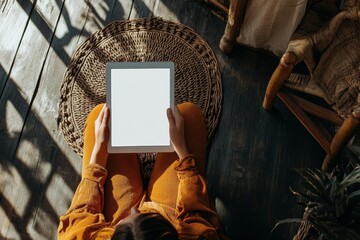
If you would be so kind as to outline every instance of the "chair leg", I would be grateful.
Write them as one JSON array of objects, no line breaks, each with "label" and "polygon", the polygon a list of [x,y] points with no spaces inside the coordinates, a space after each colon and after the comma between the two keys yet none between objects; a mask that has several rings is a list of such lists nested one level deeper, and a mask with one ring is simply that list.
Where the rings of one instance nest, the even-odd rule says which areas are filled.
[{"label": "chair leg", "polygon": [[268,84],[263,102],[263,107],[267,110],[271,109],[272,106],[274,102],[276,96],[279,91],[287,78],[288,78],[297,60],[297,56],[292,52],[286,52],[281,59],[279,64],[278,66],[272,75]]},{"label": "chair leg", "polygon": [[330,150],[330,151],[326,156],[324,161],[323,162],[322,166],[322,170],[326,172],[331,172],[335,166],[337,162],[337,158],[341,152],[341,151],[348,142],[354,135],[359,128],[360,124],[360,109],[355,109],[352,115],[345,119],[344,123],[341,126],[335,135],[331,143]]},{"label": "chair leg", "polygon": [[229,9],[228,18],[225,30],[225,32],[220,42],[219,46],[222,52],[227,53],[231,52],[237,36],[238,36],[240,27],[243,21],[244,16],[248,0],[231,0]]}]

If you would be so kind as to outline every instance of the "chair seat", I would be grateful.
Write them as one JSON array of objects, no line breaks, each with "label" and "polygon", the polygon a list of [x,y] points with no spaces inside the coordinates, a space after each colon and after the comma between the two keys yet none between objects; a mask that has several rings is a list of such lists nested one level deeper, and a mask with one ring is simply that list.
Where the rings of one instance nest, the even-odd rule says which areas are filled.
[{"label": "chair seat", "polygon": [[315,82],[310,76],[310,75],[295,73],[291,73],[287,80],[286,80],[284,84],[286,88],[297,91],[316,96],[323,99],[331,106],[333,102],[326,98],[326,94],[325,93]]},{"label": "chair seat", "polygon": [[[276,96],[280,98],[290,110],[324,149],[327,154],[322,165],[322,169],[329,172],[334,168],[344,147],[354,135],[360,127],[360,12],[360,8],[351,8],[340,12],[317,32],[300,36],[298,31],[289,44],[286,52],[281,59],[279,64],[272,75],[266,90],[263,106],[266,110],[270,110],[273,105]],[[281,90],[284,85],[289,88],[321,97],[327,101],[336,112],[325,109],[315,103],[310,102]],[[310,73],[310,77],[297,74],[291,74],[295,64],[304,61]],[[340,126],[337,132],[332,136],[317,118],[326,120],[332,124]],[[314,16],[322,16],[325,10]],[[317,117],[312,119],[309,115]]]},{"label": "chair seat", "polygon": [[357,7],[353,9],[339,13],[324,27],[318,32],[309,36],[291,40],[287,51],[295,53],[299,61],[304,60],[310,72],[311,80],[306,84],[302,83],[305,81],[302,77],[296,76],[294,82],[300,82],[301,90],[308,91],[312,91],[317,95],[319,90],[313,88],[317,85],[325,94],[324,99],[332,105],[333,109],[337,111],[339,115],[345,118],[359,105],[358,99],[360,96],[360,17],[360,11]]},{"label": "chair seat", "polygon": [[[331,42],[321,54],[321,57],[313,73],[312,78],[325,93],[328,100],[335,103],[331,107],[338,112],[340,116],[345,117],[349,115],[359,103],[360,91],[360,23],[350,20],[344,19],[338,28]],[[354,15],[360,13],[360,9],[359,11],[353,13]]]}]

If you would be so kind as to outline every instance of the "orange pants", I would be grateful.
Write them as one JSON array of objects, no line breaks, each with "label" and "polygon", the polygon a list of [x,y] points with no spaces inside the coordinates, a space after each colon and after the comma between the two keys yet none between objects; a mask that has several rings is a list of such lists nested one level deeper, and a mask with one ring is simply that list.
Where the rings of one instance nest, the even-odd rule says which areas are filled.
[{"label": "orange pants", "polygon": [[[109,154],[107,165],[108,175],[104,186],[105,196],[105,200],[103,212],[107,221],[115,224],[130,214],[130,209],[138,205],[144,195],[144,190],[141,171],[141,164],[136,153],[123,153],[119,154]],[[165,204],[175,209],[179,182],[178,178],[171,165],[178,157],[174,151],[169,153],[158,153],[155,162],[154,168],[148,184],[147,193],[147,199],[159,203]],[[203,116],[201,110],[192,103],[183,103],[178,106],[181,113],[184,119],[185,131],[185,137],[189,153],[195,154],[196,158],[196,163],[200,174],[204,175],[205,167],[207,133]],[[83,169],[88,165],[95,142],[95,121],[102,108],[103,104],[100,104],[93,109],[88,116],[86,123],[84,135]]]}]

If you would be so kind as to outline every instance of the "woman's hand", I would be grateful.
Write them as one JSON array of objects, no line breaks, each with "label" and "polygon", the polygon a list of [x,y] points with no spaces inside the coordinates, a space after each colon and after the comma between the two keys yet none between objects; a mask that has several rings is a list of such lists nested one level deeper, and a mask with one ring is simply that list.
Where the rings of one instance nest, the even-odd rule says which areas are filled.
[{"label": "woman's hand", "polygon": [[176,105],[174,113],[170,108],[168,109],[167,110],[167,115],[169,123],[169,132],[171,141],[175,151],[179,157],[181,159],[187,156],[188,152],[185,139],[184,126],[184,120],[180,113],[180,112],[177,106]]},{"label": "woman's hand", "polygon": [[108,106],[107,108],[105,104],[104,105],[95,122],[95,142],[90,161],[90,164],[100,164],[101,166],[106,167],[108,154],[107,147],[109,140],[109,129],[108,124],[110,112]]}]

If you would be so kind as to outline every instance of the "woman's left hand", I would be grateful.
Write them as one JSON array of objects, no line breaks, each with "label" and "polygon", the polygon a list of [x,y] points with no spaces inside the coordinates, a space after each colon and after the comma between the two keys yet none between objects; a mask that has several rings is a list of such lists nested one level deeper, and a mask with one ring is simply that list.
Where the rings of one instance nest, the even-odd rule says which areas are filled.
[{"label": "woman's left hand", "polygon": [[99,164],[104,167],[106,168],[107,161],[108,155],[107,147],[109,140],[109,129],[108,124],[110,112],[109,108],[104,104],[104,106],[98,116],[95,122],[95,142],[90,161],[90,164]]}]

